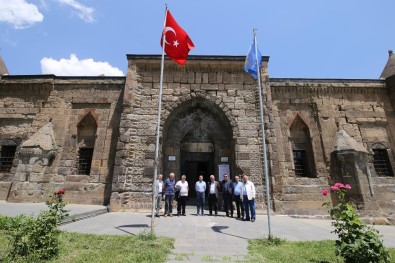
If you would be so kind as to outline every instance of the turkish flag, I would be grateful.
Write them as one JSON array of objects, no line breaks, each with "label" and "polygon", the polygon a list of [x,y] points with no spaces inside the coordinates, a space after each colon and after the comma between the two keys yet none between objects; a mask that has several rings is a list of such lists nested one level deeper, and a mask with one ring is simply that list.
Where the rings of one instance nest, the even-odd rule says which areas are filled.
[{"label": "turkish flag", "polygon": [[161,45],[162,47],[163,43],[163,36],[165,36],[165,46],[164,50],[167,55],[173,60],[182,66],[186,61],[189,51],[195,47],[192,41],[189,37],[187,33],[179,26],[169,11],[167,11],[166,18],[166,23],[162,34]]}]

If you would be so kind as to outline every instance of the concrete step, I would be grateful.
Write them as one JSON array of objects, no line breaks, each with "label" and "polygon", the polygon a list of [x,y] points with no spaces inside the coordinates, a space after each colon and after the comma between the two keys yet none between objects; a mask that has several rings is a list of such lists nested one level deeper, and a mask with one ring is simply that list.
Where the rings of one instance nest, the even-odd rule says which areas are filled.
[{"label": "concrete step", "polygon": [[62,220],[61,225],[62,225],[74,222],[85,219],[100,215],[107,213],[108,213],[108,211],[107,207],[103,207],[101,208],[100,208],[85,212],[79,212],[81,213],[75,212],[77,213],[70,213],[69,211],[69,215],[65,218]]}]

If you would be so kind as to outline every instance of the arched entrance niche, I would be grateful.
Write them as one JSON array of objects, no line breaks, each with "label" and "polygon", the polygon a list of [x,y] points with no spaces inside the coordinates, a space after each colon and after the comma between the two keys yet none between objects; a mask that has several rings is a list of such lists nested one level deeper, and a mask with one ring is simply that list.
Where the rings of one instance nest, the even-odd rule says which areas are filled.
[{"label": "arched entrance niche", "polygon": [[[231,173],[234,168],[235,159],[234,152],[234,144],[232,127],[225,113],[214,103],[204,98],[198,97],[194,97],[180,104],[172,111],[164,124],[163,135],[162,163],[164,176],[167,177],[170,172],[174,172],[178,181],[183,173],[185,174],[190,187],[190,195],[195,196],[194,185],[201,173],[204,177],[204,181],[209,181],[209,177],[212,173],[218,181],[224,175],[219,175],[220,169],[222,172],[224,166],[228,165]],[[221,169],[218,168],[221,164]]]}]

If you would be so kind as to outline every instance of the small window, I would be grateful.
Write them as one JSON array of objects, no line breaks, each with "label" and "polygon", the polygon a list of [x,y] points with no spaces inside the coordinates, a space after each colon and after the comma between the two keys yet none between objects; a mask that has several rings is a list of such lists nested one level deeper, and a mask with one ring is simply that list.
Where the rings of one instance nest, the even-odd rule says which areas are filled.
[{"label": "small window", "polygon": [[293,155],[295,171],[295,175],[300,176],[306,177],[310,177],[310,175],[308,167],[307,155],[305,150],[293,150]]},{"label": "small window", "polygon": [[0,159],[0,172],[10,172],[15,155],[16,150],[16,146],[1,146]]},{"label": "small window", "polygon": [[80,148],[79,151],[79,164],[78,171],[80,175],[88,175],[90,174],[91,166],[93,155],[93,148]]},{"label": "small window", "polygon": [[391,166],[389,159],[388,153],[386,149],[373,149],[373,164],[377,175],[381,177],[388,176],[393,176],[393,174]]}]

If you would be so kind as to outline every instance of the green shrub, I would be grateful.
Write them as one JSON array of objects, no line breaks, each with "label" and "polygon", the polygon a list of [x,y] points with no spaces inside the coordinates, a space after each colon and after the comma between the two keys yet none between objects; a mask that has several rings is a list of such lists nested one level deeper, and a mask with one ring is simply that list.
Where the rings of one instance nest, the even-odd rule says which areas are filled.
[{"label": "green shrub", "polygon": [[[338,204],[332,208],[330,208],[330,202],[323,203],[328,207],[331,218],[335,221],[331,224],[336,228],[333,232],[337,234],[339,238],[336,242],[336,255],[343,257],[346,263],[351,263],[390,262],[390,256],[383,243],[377,230],[363,223],[359,218],[354,208],[347,202],[346,197],[347,190],[352,188],[347,184],[337,183],[331,187],[331,190],[335,192],[339,200]],[[323,189],[322,194],[327,195],[328,191]]]},{"label": "green shrub", "polygon": [[36,262],[49,259],[58,254],[59,246],[59,242],[58,238],[60,231],[57,226],[67,214],[66,210],[64,208],[63,198],[64,190],[61,189],[55,192],[51,198],[47,203],[49,210],[40,212],[40,214],[35,218],[23,215],[12,217],[6,225],[6,231],[8,235],[10,248],[8,254],[7,260],[14,262],[22,260],[30,262]]},{"label": "green shrub", "polygon": [[11,220],[11,218],[6,216],[0,215],[0,230],[7,230]]}]

